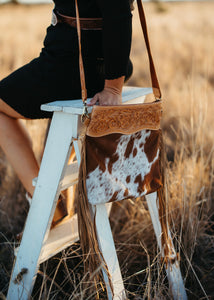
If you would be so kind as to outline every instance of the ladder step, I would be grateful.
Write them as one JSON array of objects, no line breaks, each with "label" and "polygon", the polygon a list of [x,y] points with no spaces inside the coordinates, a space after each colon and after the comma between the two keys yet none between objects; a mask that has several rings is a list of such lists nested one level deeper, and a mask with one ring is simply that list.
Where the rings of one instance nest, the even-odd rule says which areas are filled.
[{"label": "ladder step", "polygon": [[[38,263],[40,264],[45,261],[52,257],[56,254],[70,246],[74,243],[78,241],[79,239],[78,229],[77,214],[76,214],[71,217],[66,217],[57,225],[52,229],[50,231],[48,237],[46,241],[43,245]],[[106,206],[108,217],[110,214],[112,203],[107,203]],[[18,251],[20,247],[16,247],[14,251],[14,255],[17,256]]]},{"label": "ladder step", "polygon": [[67,220],[66,218],[52,229],[50,231],[47,239],[44,243],[41,252],[39,259],[39,264],[47,260],[53,256],[66,248],[70,246],[74,243],[78,241],[79,237],[78,233],[78,229],[77,214],[73,215],[75,216],[69,217]]},{"label": "ladder step", "polygon": [[76,161],[67,166],[64,177],[61,181],[60,184],[60,191],[62,191],[77,183],[78,181],[78,162]]},{"label": "ladder step", "polygon": [[[50,231],[48,237],[46,241],[43,245],[39,259],[38,264],[40,264],[52,257],[56,254],[70,246],[74,243],[75,243],[79,240],[78,227],[77,220],[77,216],[76,213],[73,217],[61,222],[61,223],[52,229]],[[14,255],[17,256],[20,247],[16,247],[14,251]]]},{"label": "ladder step", "polygon": [[[75,214],[74,216],[62,221],[61,223],[50,230],[48,237],[46,241],[43,245],[39,259],[38,264],[40,264],[52,257],[56,254],[70,246],[79,240],[78,229],[77,215]],[[16,247],[14,251],[14,255],[17,256],[20,247]]]},{"label": "ladder step", "polygon": [[[42,248],[39,260],[39,264],[47,260],[53,256],[71,245],[79,240],[78,227],[77,214],[76,214],[71,217],[66,217],[57,225],[52,229],[50,231],[47,239]],[[107,211],[107,215],[109,216],[110,214],[112,203],[108,203],[106,204],[105,204]]]},{"label": "ladder step", "polygon": [[[78,165],[77,161],[75,161],[67,166],[64,177],[60,182],[59,188],[61,192],[62,191],[68,188],[73,185],[75,185],[78,181]],[[33,179],[32,184],[35,188],[37,181],[37,177]]]}]

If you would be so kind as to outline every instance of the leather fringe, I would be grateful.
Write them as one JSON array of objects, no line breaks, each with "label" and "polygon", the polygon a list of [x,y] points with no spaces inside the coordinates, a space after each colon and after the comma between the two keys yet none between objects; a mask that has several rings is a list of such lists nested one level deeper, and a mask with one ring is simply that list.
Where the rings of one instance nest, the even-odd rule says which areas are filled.
[{"label": "leather fringe", "polygon": [[169,236],[168,221],[168,217],[166,201],[166,185],[165,178],[166,160],[165,151],[164,147],[162,131],[160,133],[160,168],[163,186],[157,191],[159,202],[159,206],[158,204],[159,210],[159,218],[161,226],[162,232],[161,240],[162,248],[164,252],[162,255],[164,254],[164,257],[168,257],[170,252],[171,247],[169,243]]},{"label": "leather fringe", "polygon": [[90,286],[91,279],[94,282],[97,293],[97,299],[99,299],[99,294],[98,283],[102,288],[104,281],[102,271],[104,269],[108,277],[110,286],[113,294],[113,290],[110,275],[107,266],[100,250],[97,238],[95,223],[95,218],[96,214],[92,212],[89,203],[87,195],[86,182],[86,136],[84,136],[82,143],[81,158],[81,162],[79,172],[78,186],[76,190],[75,198],[75,202],[77,206],[78,224],[79,235],[80,239],[80,243],[83,254],[84,264],[84,268],[85,274],[89,274],[87,279]]}]

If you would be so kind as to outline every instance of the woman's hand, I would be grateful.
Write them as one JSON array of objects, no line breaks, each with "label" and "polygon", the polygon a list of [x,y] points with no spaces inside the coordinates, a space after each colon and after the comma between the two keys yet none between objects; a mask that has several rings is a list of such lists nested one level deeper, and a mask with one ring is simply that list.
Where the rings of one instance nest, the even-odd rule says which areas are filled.
[{"label": "woman's hand", "polygon": [[122,103],[122,89],[124,81],[124,76],[121,77],[113,80],[105,80],[105,86],[103,90],[95,95],[88,104],[88,106],[92,106],[96,104],[96,102],[99,102],[99,105],[118,105]]},{"label": "woman's hand", "polygon": [[118,105],[122,103],[122,96],[120,92],[121,91],[117,91],[114,89],[108,88],[104,88],[102,91],[96,94],[95,95],[88,104],[88,106],[91,106],[96,104],[97,101],[99,104],[100,105]]}]

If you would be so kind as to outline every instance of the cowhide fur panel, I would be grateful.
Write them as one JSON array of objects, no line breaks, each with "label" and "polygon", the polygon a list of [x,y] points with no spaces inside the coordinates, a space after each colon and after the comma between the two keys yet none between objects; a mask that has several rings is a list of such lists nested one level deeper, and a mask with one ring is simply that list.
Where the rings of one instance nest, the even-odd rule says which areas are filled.
[{"label": "cowhide fur panel", "polygon": [[159,130],[142,130],[142,131],[129,135],[115,134],[111,134],[107,136],[93,138],[87,136],[86,141],[87,156],[86,159],[86,167],[87,171],[86,184],[88,197],[90,204],[97,204],[122,200],[128,198],[135,198],[157,190],[161,185],[161,177],[159,163],[159,159],[160,151],[159,147],[160,141],[160,137]]}]

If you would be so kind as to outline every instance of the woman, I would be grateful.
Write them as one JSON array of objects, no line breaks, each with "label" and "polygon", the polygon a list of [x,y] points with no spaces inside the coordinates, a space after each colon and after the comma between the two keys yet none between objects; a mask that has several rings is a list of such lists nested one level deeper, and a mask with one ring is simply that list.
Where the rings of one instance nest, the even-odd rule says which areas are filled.
[{"label": "woman", "polygon": [[[27,119],[50,118],[51,113],[40,111],[41,104],[58,100],[76,99],[81,98],[80,91],[78,43],[76,27],[70,25],[66,16],[75,18],[75,0],[54,0],[55,6],[52,25],[47,29],[47,33],[40,56],[7,77],[0,82],[0,145],[28,193],[32,197],[34,189],[32,185],[32,179],[38,176],[39,166],[32,149],[32,144],[29,136],[20,119]],[[95,22],[93,26],[86,21],[85,28],[82,28],[81,37],[83,58],[84,64],[88,97],[93,97],[89,105],[93,105],[98,101],[100,105],[116,105],[121,103],[121,94],[124,81],[132,74],[132,65],[129,59],[131,40],[131,21],[132,17],[129,0],[78,0],[80,18],[102,18],[102,30]]]}]

